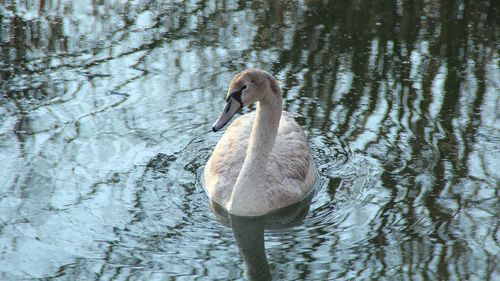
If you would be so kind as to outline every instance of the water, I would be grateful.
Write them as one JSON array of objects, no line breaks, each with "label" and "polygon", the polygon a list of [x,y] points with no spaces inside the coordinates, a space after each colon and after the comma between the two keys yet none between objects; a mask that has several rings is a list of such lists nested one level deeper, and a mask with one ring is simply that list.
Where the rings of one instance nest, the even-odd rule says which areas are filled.
[{"label": "water", "polygon": [[260,67],[272,73],[281,81],[286,110],[294,113],[306,132],[321,173],[320,186],[303,219],[287,227],[264,231],[267,260],[273,280],[500,280],[499,220],[500,138],[499,4],[494,1],[270,1],[261,3],[228,1],[192,1],[184,3],[165,1],[0,1],[0,279],[109,280],[239,280],[247,278],[246,267],[231,229],[213,213],[198,177],[221,133],[210,133],[210,127],[222,108],[227,85],[234,74],[248,67]]}]

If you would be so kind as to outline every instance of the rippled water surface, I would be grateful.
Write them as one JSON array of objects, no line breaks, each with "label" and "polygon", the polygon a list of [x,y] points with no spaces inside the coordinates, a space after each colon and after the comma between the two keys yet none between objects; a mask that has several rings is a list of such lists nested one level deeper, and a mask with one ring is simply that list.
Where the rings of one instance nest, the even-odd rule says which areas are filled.
[{"label": "rippled water surface", "polygon": [[221,134],[209,130],[223,106],[225,92],[232,76],[248,67],[260,67],[272,73],[281,81],[285,109],[295,114],[306,132],[321,175],[317,195],[312,199],[303,219],[286,227],[265,230],[265,257],[256,260],[268,265],[274,280],[499,280],[500,232],[499,224],[500,136],[500,106],[499,33],[500,6],[497,1],[206,1],[0,1],[0,279],[109,280],[246,280],[249,263],[244,263],[232,230],[213,213],[198,176]]}]

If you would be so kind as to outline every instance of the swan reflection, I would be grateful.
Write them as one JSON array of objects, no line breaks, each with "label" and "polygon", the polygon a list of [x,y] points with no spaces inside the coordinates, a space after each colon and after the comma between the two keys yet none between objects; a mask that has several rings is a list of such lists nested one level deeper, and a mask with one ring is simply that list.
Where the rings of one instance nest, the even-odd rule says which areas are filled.
[{"label": "swan reflection", "polygon": [[276,210],[264,216],[251,217],[239,216],[228,213],[224,208],[215,202],[211,201],[211,207],[220,222],[226,226],[231,227],[242,258],[245,264],[248,280],[272,280],[270,267],[266,255],[264,233],[266,229],[284,229],[300,225],[308,212],[311,201],[315,194],[312,193],[302,201],[284,208]]}]

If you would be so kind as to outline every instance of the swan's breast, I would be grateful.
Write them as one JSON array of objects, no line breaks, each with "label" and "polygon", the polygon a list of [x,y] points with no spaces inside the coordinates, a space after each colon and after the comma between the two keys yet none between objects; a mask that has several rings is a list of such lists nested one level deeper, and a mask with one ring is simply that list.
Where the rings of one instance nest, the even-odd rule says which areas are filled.
[{"label": "swan's breast", "polygon": [[229,201],[235,183],[244,162],[248,145],[249,137],[255,113],[250,113],[241,116],[231,123],[217,144],[205,167],[204,176],[205,187],[211,199],[224,206],[227,201]]}]

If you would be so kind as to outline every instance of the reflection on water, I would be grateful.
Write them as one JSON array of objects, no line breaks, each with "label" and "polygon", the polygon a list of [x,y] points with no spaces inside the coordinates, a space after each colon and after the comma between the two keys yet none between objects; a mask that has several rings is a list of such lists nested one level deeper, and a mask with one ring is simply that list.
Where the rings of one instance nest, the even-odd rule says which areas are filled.
[{"label": "reflection on water", "polygon": [[213,214],[197,176],[221,134],[210,133],[210,126],[221,108],[228,81],[238,71],[255,65],[278,76],[285,96],[285,109],[294,113],[308,135],[322,176],[322,185],[301,224],[265,232],[267,258],[274,280],[428,279],[433,280],[494,280],[500,277],[498,235],[500,160],[500,80],[498,43],[500,8],[496,1],[287,1],[247,2],[225,1],[190,1],[181,5],[172,1],[0,1],[0,280],[29,278],[167,280],[191,280],[195,277],[234,279],[245,279],[245,268],[231,229],[221,224]]},{"label": "reflection on water", "polygon": [[231,226],[242,257],[246,266],[248,279],[252,281],[263,280],[261,281],[271,280],[271,274],[266,256],[264,242],[264,232],[265,220],[261,217],[257,217],[253,218],[249,217],[239,217],[230,215],[231,222]]}]

